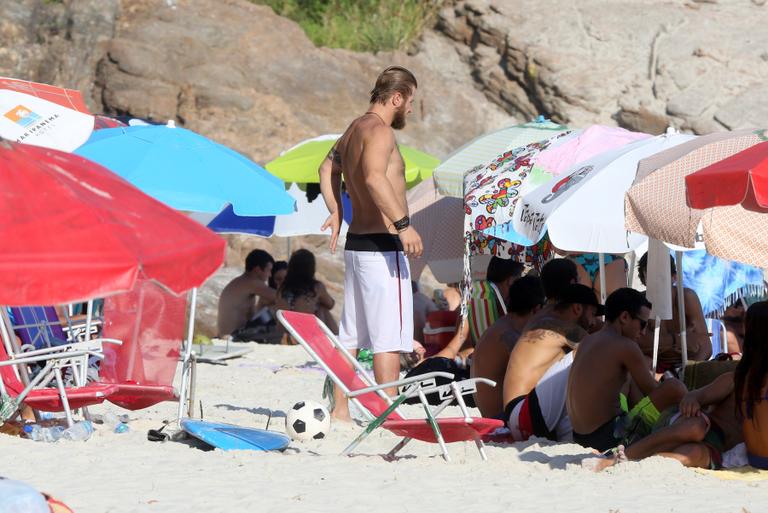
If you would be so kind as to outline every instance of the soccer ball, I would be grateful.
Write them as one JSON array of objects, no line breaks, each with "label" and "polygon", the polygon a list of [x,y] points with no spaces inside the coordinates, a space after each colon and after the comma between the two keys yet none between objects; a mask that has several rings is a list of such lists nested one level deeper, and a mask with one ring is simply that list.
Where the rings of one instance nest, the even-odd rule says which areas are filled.
[{"label": "soccer ball", "polygon": [[286,415],[286,431],[291,438],[302,441],[324,438],[329,431],[330,427],[330,415],[327,409],[321,404],[311,401],[300,401],[293,405]]}]

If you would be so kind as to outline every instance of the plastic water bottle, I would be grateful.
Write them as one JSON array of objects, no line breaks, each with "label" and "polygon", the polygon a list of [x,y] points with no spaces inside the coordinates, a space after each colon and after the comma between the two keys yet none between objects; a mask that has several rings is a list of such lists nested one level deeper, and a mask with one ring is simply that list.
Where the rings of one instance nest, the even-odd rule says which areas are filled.
[{"label": "plastic water bottle", "polygon": [[63,435],[65,428],[61,426],[45,427],[35,424],[30,424],[25,426],[24,427],[24,431],[30,439],[37,441],[50,442],[55,442],[60,439]]},{"label": "plastic water bottle", "polygon": [[88,421],[81,421],[76,423],[71,427],[63,431],[61,438],[71,441],[83,441],[88,440],[93,432],[93,425]]},{"label": "plastic water bottle", "polygon": [[119,416],[111,412],[108,412],[103,417],[103,424],[115,433],[124,433],[129,431],[129,426],[122,420],[128,416]]}]

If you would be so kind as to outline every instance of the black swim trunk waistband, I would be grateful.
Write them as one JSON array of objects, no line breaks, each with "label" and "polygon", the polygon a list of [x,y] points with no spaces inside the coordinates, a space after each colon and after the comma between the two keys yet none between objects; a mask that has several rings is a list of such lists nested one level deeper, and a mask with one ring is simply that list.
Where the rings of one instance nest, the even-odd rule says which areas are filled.
[{"label": "black swim trunk waistband", "polygon": [[512,412],[517,405],[527,397],[526,395],[522,395],[513,399],[505,406],[504,410],[505,422],[510,418]]},{"label": "black swim trunk waistband", "polygon": [[403,251],[402,243],[398,235],[387,233],[357,234],[347,233],[346,237],[345,250],[369,252],[382,252]]}]

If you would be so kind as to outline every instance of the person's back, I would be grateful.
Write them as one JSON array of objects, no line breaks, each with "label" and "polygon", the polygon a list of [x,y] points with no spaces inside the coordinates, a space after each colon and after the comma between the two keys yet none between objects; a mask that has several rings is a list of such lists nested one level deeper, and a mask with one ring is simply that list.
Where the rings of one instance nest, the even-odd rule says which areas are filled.
[{"label": "person's back", "polygon": [[519,338],[520,333],[509,316],[504,316],[496,321],[485,333],[475,348],[470,369],[470,376],[490,379],[497,383],[497,387],[489,387],[480,383],[475,394],[475,403],[484,417],[492,417],[498,415],[504,408],[502,391],[505,373],[510,352]]},{"label": "person's back", "polygon": [[275,299],[275,291],[267,285],[274,260],[266,251],[256,249],[250,252],[245,261],[245,272],[228,283],[223,289],[219,299],[217,323],[219,337],[225,337],[242,328],[252,321],[258,312],[257,299],[266,301],[271,304]]},{"label": "person's back", "polygon": [[387,217],[378,209],[369,207],[374,204],[366,179],[364,156],[364,151],[376,151],[388,153],[388,158],[385,175],[394,193],[394,197],[403,202],[399,206],[407,212],[407,205],[404,201],[406,187],[404,171],[404,161],[395,142],[391,129],[374,113],[367,113],[352,122],[337,144],[336,149],[340,155],[345,185],[351,201],[354,214],[349,229],[349,233],[357,234],[398,233]]},{"label": "person's back", "polygon": [[510,354],[505,373],[503,392],[503,399],[506,409],[520,401],[532,390],[547,370],[558,361],[578,343],[595,321],[594,317],[602,307],[598,302],[592,290],[585,286],[573,283],[567,287],[561,295],[559,304],[555,305],[549,315],[534,318],[526,327]]}]

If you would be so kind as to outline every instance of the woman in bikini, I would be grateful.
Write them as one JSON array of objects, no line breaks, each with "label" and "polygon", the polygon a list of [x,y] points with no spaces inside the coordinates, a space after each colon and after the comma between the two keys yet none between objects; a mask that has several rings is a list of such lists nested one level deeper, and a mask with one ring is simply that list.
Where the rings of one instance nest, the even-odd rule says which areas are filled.
[{"label": "woman in bikini", "polygon": [[735,371],[734,383],[737,414],[742,420],[743,433],[750,465],[762,469],[768,469],[768,342],[768,302],[764,301],[751,305],[746,313],[745,328],[741,359]]},{"label": "woman in bikini", "polygon": [[277,309],[282,309],[313,314],[326,324],[333,333],[338,333],[338,325],[329,311],[334,307],[335,302],[328,292],[324,284],[315,279],[316,264],[314,255],[306,249],[299,249],[292,254],[289,260],[286,275],[282,284],[278,290],[276,303]]},{"label": "woman in bikini", "polygon": [[[567,257],[576,264],[580,283],[593,289],[599,298],[601,292],[600,281],[599,256],[597,253],[569,253]],[[605,271],[606,297],[616,290],[627,286],[627,277],[628,267],[625,259],[620,255],[604,254],[605,266]]]}]

